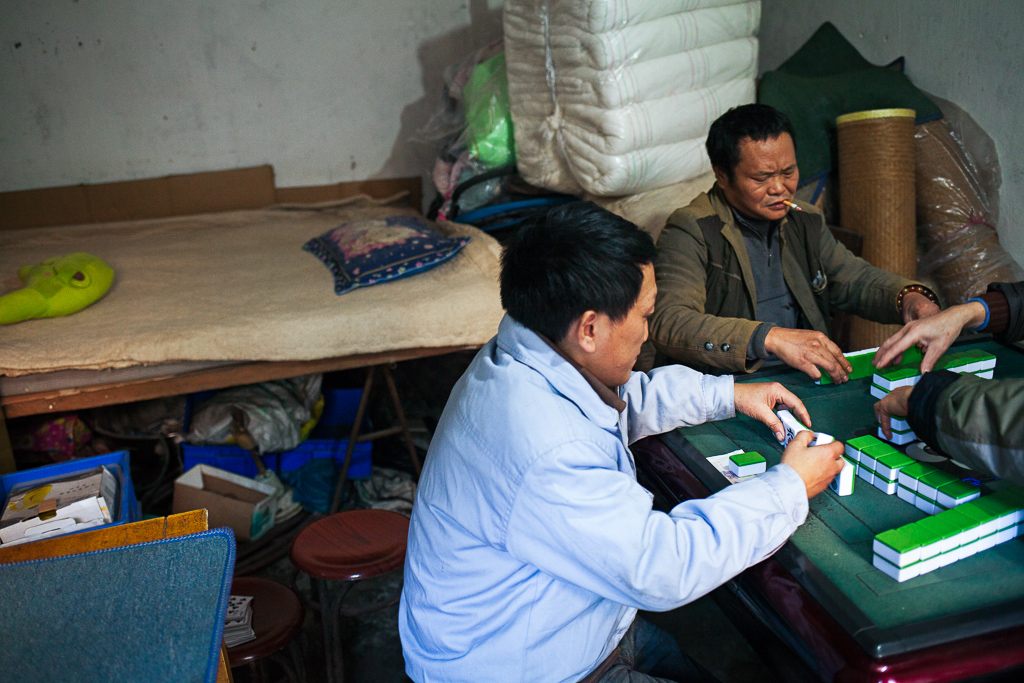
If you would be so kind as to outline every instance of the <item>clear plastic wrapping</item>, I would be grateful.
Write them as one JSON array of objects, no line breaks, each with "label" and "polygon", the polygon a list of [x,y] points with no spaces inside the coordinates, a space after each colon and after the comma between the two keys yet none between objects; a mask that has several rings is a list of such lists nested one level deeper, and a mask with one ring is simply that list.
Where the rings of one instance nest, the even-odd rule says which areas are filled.
[{"label": "clear plastic wrapping", "polygon": [[[420,132],[419,138],[440,145],[440,151],[432,171],[432,181],[443,201],[438,216],[444,219],[449,212],[451,195],[457,186],[490,170],[515,163],[514,135],[509,110],[505,57],[500,40],[480,49],[446,70],[443,105]],[[503,188],[501,177],[480,183],[462,195],[461,204],[463,210],[481,206],[500,194]]]},{"label": "clear plastic wrapping", "polygon": [[917,158],[916,186],[919,252],[918,275],[922,278],[936,283],[946,304],[960,303],[984,291],[990,282],[1024,280],[1024,271],[1001,245],[998,238],[998,194],[1000,182],[1000,169],[994,144],[989,136],[963,111],[951,103],[933,97],[943,111],[945,118],[918,126],[915,135]]}]

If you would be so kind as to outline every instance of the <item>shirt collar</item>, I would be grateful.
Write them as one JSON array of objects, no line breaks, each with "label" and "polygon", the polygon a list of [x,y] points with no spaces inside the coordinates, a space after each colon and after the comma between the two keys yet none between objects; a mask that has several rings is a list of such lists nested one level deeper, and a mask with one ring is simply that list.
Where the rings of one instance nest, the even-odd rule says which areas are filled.
[{"label": "shirt collar", "polygon": [[596,376],[584,367],[580,365],[553,342],[543,335],[537,335],[554,350],[559,355],[574,367],[583,377],[603,402],[610,407],[621,413],[626,407],[626,403],[619,397],[618,393],[602,383]]},{"label": "shirt collar", "polygon": [[603,428],[614,429],[618,427],[619,412],[627,406],[614,390],[604,385],[584,368],[577,365],[552,343],[533,331],[523,326],[506,314],[500,323],[496,343],[504,351],[520,362],[534,369],[550,382],[554,389],[571,401],[590,419]]}]

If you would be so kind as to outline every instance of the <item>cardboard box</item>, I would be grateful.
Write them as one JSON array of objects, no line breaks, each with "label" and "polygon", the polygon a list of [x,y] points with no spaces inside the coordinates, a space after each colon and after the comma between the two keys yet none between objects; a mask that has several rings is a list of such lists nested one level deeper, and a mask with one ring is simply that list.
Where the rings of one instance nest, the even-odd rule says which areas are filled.
[{"label": "cardboard box", "polygon": [[117,491],[113,505],[107,506],[112,520],[92,526],[80,526],[68,524],[58,524],[48,530],[41,528],[37,531],[69,533],[75,533],[124,523],[137,521],[140,517],[139,505],[136,498],[130,472],[129,455],[127,451],[116,451],[107,454],[75,459],[31,469],[0,475],[0,501],[8,501],[12,494],[28,488],[94,471],[101,467],[110,471],[116,482]]},{"label": "cardboard box", "polygon": [[172,510],[175,513],[204,508],[208,510],[210,527],[231,527],[239,540],[256,540],[273,527],[276,508],[274,497],[275,489],[271,486],[230,472],[205,465],[197,465],[175,479]]},{"label": "cardboard box", "polygon": [[93,470],[71,475],[61,479],[41,482],[26,483],[14,488],[8,498],[0,523],[0,541],[6,546],[112,523],[118,487],[116,476],[107,468],[102,466]]}]

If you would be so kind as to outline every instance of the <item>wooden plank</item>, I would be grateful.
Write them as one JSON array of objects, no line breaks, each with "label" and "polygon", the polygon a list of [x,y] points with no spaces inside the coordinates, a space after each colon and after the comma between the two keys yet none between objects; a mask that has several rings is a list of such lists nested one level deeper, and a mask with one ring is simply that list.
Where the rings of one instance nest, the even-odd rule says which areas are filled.
[{"label": "wooden plank", "polygon": [[308,361],[266,361],[214,367],[183,374],[125,382],[0,397],[0,406],[8,418],[60,412],[111,405],[294,377],[307,374],[344,370],[473,350],[474,346],[444,347],[407,349]]},{"label": "wooden plank", "polygon": [[422,211],[422,182],[419,176],[399,178],[353,181],[327,185],[276,188],[276,203],[314,203],[346,198],[362,194],[377,198],[387,197],[403,191],[409,193],[408,205]]},{"label": "wooden plank", "polygon": [[86,190],[81,185],[17,191],[0,192],[0,229],[15,229],[31,227],[89,222],[90,210]]},{"label": "wooden plank", "polygon": [[53,187],[0,193],[0,229],[16,229],[45,226],[147,219],[192,214],[267,207],[275,203],[312,203],[346,198],[362,194],[377,198],[387,197],[402,192],[409,192],[409,206],[422,210],[422,182],[420,176],[389,179],[361,180],[314,186],[275,188],[273,166],[264,165],[254,167],[168,176],[116,182]]},{"label": "wooden plank", "polygon": [[0,564],[36,559],[57,557],[86,552],[130,545],[207,530],[206,510],[198,510],[125,524],[12,546],[0,546]]},{"label": "wooden plank", "polygon": [[169,176],[107,183],[89,184],[0,193],[0,229],[147,219],[230,210],[261,208],[275,203],[273,166],[263,165],[255,167]]}]

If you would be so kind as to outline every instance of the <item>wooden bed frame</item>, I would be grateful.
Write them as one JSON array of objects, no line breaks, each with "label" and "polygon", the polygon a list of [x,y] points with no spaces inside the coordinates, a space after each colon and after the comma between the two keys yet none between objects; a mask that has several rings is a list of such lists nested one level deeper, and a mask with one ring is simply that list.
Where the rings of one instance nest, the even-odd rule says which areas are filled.
[{"label": "wooden bed frame", "polygon": [[[407,193],[409,206],[421,208],[421,181],[419,177],[364,181],[312,187],[276,188],[271,165],[252,168],[174,176],[155,179],[0,193],[0,230],[12,230],[55,225],[146,219],[205,212],[260,208],[277,203],[309,203],[341,199],[362,194],[377,198]],[[399,425],[362,436],[355,426],[349,444],[401,433],[414,465],[419,466],[389,369],[394,363],[473,349],[467,346],[407,349],[304,361],[221,363],[188,363],[150,367],[130,372],[115,370],[73,371],[0,379],[0,473],[16,470],[5,419],[98,407],[317,373],[367,368],[367,388],[372,389],[374,368],[382,368],[397,413]],[[63,374],[56,382],[46,375]],[[362,410],[370,394],[364,390]]]}]

